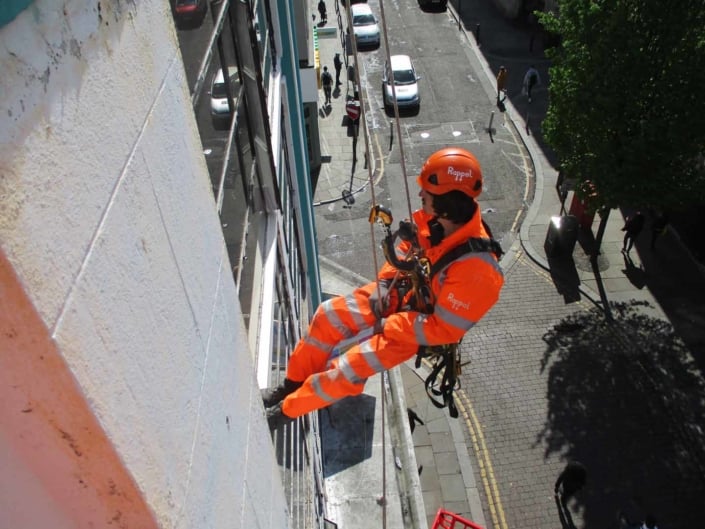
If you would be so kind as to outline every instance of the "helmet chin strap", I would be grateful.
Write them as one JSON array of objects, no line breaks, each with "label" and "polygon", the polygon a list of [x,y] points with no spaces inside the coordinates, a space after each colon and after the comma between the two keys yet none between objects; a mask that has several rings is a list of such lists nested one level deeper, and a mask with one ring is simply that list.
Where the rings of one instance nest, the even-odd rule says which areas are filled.
[{"label": "helmet chin strap", "polygon": [[437,216],[428,222],[429,229],[430,233],[429,237],[429,241],[432,247],[438,245],[443,239],[446,235],[446,231],[444,225]]}]

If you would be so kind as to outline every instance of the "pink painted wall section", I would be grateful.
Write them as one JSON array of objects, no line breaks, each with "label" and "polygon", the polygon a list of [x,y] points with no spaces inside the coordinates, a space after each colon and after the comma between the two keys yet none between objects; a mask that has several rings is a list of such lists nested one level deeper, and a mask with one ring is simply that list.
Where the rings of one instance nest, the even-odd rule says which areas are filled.
[{"label": "pink painted wall section", "polygon": [[0,252],[0,470],[0,526],[15,529],[57,528],[75,529],[104,527],[149,529],[158,527],[154,517],[101,427],[96,420],[44,324],[32,305],[4,253]]}]

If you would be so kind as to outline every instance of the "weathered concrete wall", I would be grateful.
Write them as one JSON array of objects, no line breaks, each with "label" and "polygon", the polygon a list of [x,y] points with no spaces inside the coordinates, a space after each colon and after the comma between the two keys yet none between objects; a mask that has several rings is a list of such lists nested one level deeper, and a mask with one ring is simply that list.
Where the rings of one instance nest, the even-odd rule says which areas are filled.
[{"label": "weathered concrete wall", "polygon": [[37,0],[0,30],[0,415],[0,507],[3,523],[14,529],[37,527],[284,527],[286,506],[248,352],[241,349],[247,342],[190,101],[167,0]]}]

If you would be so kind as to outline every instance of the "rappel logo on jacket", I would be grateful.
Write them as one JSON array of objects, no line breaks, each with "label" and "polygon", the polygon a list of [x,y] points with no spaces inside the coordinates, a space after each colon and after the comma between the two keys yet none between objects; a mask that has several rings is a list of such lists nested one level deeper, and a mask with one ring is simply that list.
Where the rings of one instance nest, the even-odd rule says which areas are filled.
[{"label": "rappel logo on jacket", "polygon": [[455,298],[454,294],[451,292],[447,297],[448,301],[452,304],[451,305],[454,309],[461,308],[469,309],[469,304],[468,302],[464,302],[460,300]]}]

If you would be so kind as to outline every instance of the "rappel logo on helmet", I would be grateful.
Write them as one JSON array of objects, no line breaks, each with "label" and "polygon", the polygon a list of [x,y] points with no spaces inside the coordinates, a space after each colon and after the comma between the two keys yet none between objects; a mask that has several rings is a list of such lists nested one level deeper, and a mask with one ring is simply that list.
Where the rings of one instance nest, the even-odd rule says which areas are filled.
[{"label": "rappel logo on helmet", "polygon": [[449,166],[448,169],[448,174],[452,176],[454,176],[456,181],[460,181],[464,178],[471,178],[472,176],[472,171],[468,171],[456,170],[453,166]]}]

